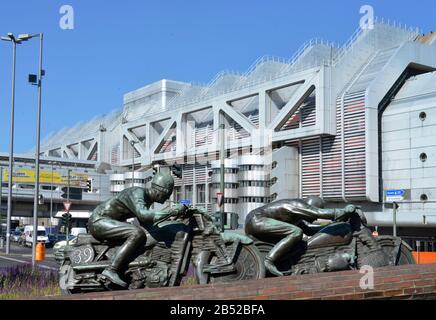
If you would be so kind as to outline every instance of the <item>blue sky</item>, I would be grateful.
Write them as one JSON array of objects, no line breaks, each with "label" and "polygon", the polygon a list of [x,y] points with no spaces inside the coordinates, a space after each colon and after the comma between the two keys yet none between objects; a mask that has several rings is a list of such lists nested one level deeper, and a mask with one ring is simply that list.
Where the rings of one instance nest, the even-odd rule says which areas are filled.
[{"label": "blue sky", "polygon": [[[436,30],[436,5],[435,0],[406,2],[382,0],[374,1],[336,0],[324,1],[306,0],[302,1],[218,0],[153,1],[135,0],[114,1],[94,0],[43,0],[37,1],[9,0],[0,6],[0,32],[2,36],[11,31],[15,34],[44,32],[44,66],[46,73],[43,84],[42,138],[49,133],[122,107],[122,94],[163,78],[191,82],[208,83],[220,70],[229,69],[243,72],[260,56],[271,55],[289,58],[305,41],[316,37],[341,43],[345,42],[359,25],[361,5],[368,4],[374,7],[375,15],[420,28],[425,32]],[[35,144],[37,88],[27,84],[27,73],[37,73],[38,59],[38,40],[34,39],[18,46],[17,63],[15,137],[15,151],[19,153],[32,149]],[[8,42],[0,41],[0,152],[9,151],[10,94],[11,88],[11,46]],[[59,27],[60,7],[67,4],[74,8],[74,30],[63,30]]]}]

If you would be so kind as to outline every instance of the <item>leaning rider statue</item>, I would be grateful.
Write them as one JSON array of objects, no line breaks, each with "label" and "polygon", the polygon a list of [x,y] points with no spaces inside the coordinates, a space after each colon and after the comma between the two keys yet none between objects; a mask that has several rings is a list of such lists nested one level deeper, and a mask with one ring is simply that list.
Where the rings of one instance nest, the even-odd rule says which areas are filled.
[{"label": "leaning rider statue", "polygon": [[332,219],[336,220],[345,218],[356,209],[354,205],[348,205],[343,209],[323,209],[324,205],[324,201],[320,198],[315,196],[310,196],[304,199],[285,199],[272,202],[253,210],[247,215],[245,223],[245,234],[253,236],[260,240],[277,242],[265,258],[265,266],[268,271],[277,276],[281,276],[284,274],[277,269],[276,264],[285,254],[291,251],[298,242],[302,240],[304,230],[307,235],[310,231],[309,224],[318,219]]},{"label": "leaning rider statue", "polygon": [[171,196],[174,186],[174,180],[170,173],[157,173],[153,178],[151,184],[151,188],[133,187],[128,188],[122,191],[117,195],[102,203],[94,209],[89,219],[88,227],[93,237],[101,241],[124,241],[112,260],[111,265],[101,273],[112,282],[122,287],[128,286],[120,277],[120,272],[131,260],[134,253],[141,245],[145,245],[146,241],[146,234],[144,230],[137,226],[125,221],[130,218],[137,218],[145,227],[154,223],[170,215],[183,214],[186,209],[185,205],[178,205],[167,212],[162,212],[149,210],[150,206],[155,202],[163,204]]}]

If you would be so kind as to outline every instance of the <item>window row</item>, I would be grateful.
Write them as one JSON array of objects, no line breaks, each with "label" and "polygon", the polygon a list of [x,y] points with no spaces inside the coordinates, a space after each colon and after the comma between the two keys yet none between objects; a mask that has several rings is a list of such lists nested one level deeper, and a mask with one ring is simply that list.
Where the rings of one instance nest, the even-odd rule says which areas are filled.
[{"label": "window row", "polygon": [[[238,184],[236,183],[224,183],[224,187],[228,189],[236,189],[238,188]],[[220,183],[213,183],[212,186],[214,188],[219,189],[220,187]]]},{"label": "window row", "polygon": [[269,203],[271,201],[269,197],[242,197],[240,198],[242,203]]},{"label": "window row", "polygon": [[240,187],[268,187],[270,185],[269,181],[240,181],[239,184]]},{"label": "window row", "polygon": [[[236,174],[238,171],[238,169],[236,168],[225,168],[224,171],[226,173]],[[212,168],[212,173],[215,174],[220,174],[220,168],[214,168],[213,170]]]},{"label": "window row", "polygon": [[265,170],[264,165],[241,165],[240,167],[239,165],[239,170],[242,171],[248,171]]}]

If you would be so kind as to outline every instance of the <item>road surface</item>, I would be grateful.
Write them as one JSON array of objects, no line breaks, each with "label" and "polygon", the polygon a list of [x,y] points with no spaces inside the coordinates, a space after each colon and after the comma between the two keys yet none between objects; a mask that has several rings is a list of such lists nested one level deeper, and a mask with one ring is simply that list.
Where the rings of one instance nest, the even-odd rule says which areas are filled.
[{"label": "road surface", "polygon": [[[15,243],[11,243],[10,254],[8,255],[5,254],[5,248],[0,249],[0,269],[7,267],[11,267],[17,265],[29,263],[31,264],[32,260],[32,248],[24,247],[20,246]],[[37,261],[37,265],[43,268],[53,270],[58,270],[59,267],[57,262],[55,261],[52,248],[46,248],[45,255],[45,260],[41,261]]]}]

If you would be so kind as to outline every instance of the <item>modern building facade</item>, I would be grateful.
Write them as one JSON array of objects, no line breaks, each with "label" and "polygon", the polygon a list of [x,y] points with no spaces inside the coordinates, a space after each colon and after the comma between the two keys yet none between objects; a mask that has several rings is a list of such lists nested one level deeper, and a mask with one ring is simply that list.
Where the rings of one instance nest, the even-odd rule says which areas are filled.
[{"label": "modern building facade", "polygon": [[[226,189],[225,212],[239,214],[239,226],[249,210],[275,199],[319,195],[336,208],[349,202],[361,204],[366,212],[369,224],[383,228],[392,227],[392,209],[385,201],[386,190],[404,189],[411,204],[401,203],[397,220],[400,228],[418,228],[423,235],[430,237],[436,226],[436,122],[433,118],[436,114],[436,34],[431,33],[424,35],[416,30],[377,21],[372,29],[359,29],[341,48],[324,41],[309,41],[290,59],[262,57],[245,73],[221,72],[205,86],[163,79],[125,95],[123,110],[59,132],[44,139],[42,148],[44,155],[75,160],[94,160],[122,167],[126,171],[149,172],[153,166],[183,165],[182,179],[177,178],[173,201],[185,198],[193,199],[194,204],[203,204],[213,211],[219,180],[220,125],[225,124]],[[111,177],[113,192],[119,191],[123,182],[128,183],[129,176],[116,175]]]}]

